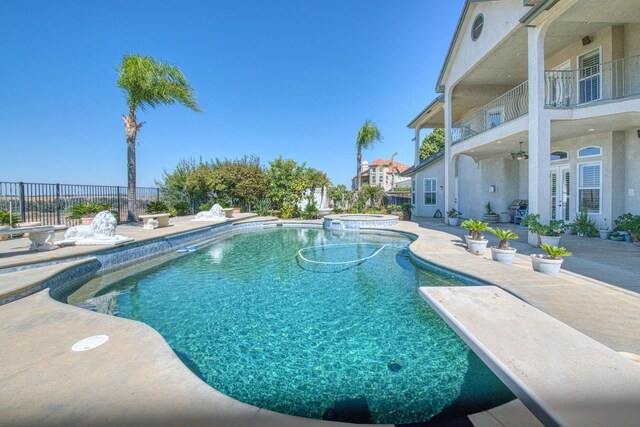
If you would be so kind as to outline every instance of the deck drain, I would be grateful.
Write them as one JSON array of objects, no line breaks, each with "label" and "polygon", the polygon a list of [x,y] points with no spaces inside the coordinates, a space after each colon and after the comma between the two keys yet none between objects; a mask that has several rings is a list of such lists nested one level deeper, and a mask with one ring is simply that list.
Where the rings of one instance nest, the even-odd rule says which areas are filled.
[{"label": "deck drain", "polygon": [[85,351],[93,349],[102,345],[108,341],[109,337],[106,335],[97,335],[88,337],[77,342],[72,346],[72,351],[77,352]]}]

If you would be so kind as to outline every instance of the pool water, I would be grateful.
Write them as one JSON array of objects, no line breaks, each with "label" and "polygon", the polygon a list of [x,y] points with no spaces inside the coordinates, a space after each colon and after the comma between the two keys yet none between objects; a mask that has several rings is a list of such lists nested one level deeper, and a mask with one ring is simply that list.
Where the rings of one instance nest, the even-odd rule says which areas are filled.
[{"label": "pool water", "polygon": [[515,398],[508,390],[419,296],[418,286],[465,286],[461,281],[416,268],[409,260],[408,239],[401,236],[354,233],[336,236],[323,229],[277,229],[231,235],[193,252],[117,282],[77,305],[144,322],[157,330],[191,369],[212,387],[240,401],[282,413],[306,417],[382,423],[407,423],[425,421],[440,413],[452,415],[475,412]]}]

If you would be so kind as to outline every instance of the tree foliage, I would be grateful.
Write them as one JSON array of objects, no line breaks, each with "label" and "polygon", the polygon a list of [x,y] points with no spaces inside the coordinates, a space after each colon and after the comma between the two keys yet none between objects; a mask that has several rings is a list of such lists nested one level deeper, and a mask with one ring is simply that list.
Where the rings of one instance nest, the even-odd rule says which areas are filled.
[{"label": "tree foliage", "polygon": [[438,128],[433,130],[430,134],[426,135],[421,145],[419,150],[420,160],[423,160],[432,155],[444,149],[444,145],[445,139],[444,129]]},{"label": "tree foliage", "polygon": [[363,124],[358,133],[356,141],[357,159],[357,165],[356,174],[358,182],[358,190],[362,188],[361,179],[362,149],[370,148],[375,142],[381,142],[382,138],[381,134],[375,123],[370,120],[366,120]]},{"label": "tree foliage", "polygon": [[126,221],[136,221],[136,158],[135,151],[137,135],[143,124],[138,122],[136,115],[138,110],[144,110],[162,105],[179,103],[195,111],[200,111],[195,99],[194,91],[189,85],[185,77],[178,67],[158,61],[151,57],[142,55],[125,55],[118,71],[119,78],[116,85],[123,90],[126,97],[126,102],[129,110],[127,115],[122,116],[124,122],[127,146],[127,173],[128,189],[127,206],[128,212]]}]

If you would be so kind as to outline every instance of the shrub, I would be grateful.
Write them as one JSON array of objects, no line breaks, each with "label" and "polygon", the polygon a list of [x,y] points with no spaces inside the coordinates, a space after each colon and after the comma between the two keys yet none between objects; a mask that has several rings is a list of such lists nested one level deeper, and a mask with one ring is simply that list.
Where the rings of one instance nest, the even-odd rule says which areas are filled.
[{"label": "shrub", "polygon": [[280,211],[280,217],[283,219],[290,219],[294,217],[296,213],[297,207],[296,205],[292,204],[286,204],[284,205],[283,205]]},{"label": "shrub", "polygon": [[306,206],[302,216],[303,216],[304,219],[317,219],[318,217],[318,210],[317,206],[314,201],[310,201]]},{"label": "shrub", "polygon": [[271,202],[269,198],[262,198],[255,203],[254,207],[257,213],[261,216],[266,216],[270,214],[271,206]]},{"label": "shrub", "polygon": [[339,207],[335,207],[332,209],[332,213],[336,214],[340,214],[344,213],[344,209],[343,209]]},{"label": "shrub", "polygon": [[581,235],[588,237],[596,237],[599,233],[594,220],[590,218],[584,209],[576,218],[572,226],[572,229],[576,234]]},{"label": "shrub", "polygon": [[538,233],[543,236],[555,237],[559,236],[565,232],[567,227],[563,220],[551,220],[549,226],[539,226]]},{"label": "shrub", "polygon": [[528,228],[531,233],[537,233],[539,232],[541,227],[542,227],[539,221],[540,219],[540,215],[538,214],[527,214],[523,220],[523,224]]},{"label": "shrub", "polygon": [[146,209],[147,213],[152,214],[164,213],[168,212],[168,208],[165,202],[163,201],[153,201],[148,203]]},{"label": "shrub", "polygon": [[89,217],[94,216],[98,213],[107,210],[111,211],[115,214],[112,210],[112,206],[108,203],[92,202],[82,202],[84,203],[73,204],[69,209],[69,219],[79,219],[83,217]]},{"label": "shrub", "polygon": [[174,203],[173,208],[175,211],[175,215],[178,216],[183,216],[189,214],[191,210],[189,204],[186,202],[178,202]]},{"label": "shrub", "polygon": [[633,223],[635,217],[640,217],[640,216],[635,216],[630,213],[625,213],[617,218],[614,222],[614,231],[630,231],[630,228]]},{"label": "shrub", "polygon": [[199,206],[198,211],[200,212],[204,211],[208,211],[212,208],[212,204],[208,202],[206,203],[204,203]]},{"label": "shrub", "polygon": [[19,223],[21,219],[19,214],[13,214],[15,213],[10,214],[10,212],[5,210],[1,210],[3,211],[0,211],[0,224],[9,225],[10,224],[13,228],[18,221]]}]

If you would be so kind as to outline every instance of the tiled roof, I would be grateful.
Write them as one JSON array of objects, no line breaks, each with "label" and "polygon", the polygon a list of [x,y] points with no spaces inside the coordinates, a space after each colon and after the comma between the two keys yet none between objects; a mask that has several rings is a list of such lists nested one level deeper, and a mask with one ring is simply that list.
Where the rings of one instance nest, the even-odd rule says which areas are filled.
[{"label": "tiled roof", "polygon": [[[375,161],[369,164],[369,167],[376,166],[388,166],[390,162],[390,160],[388,160],[377,158]],[[395,167],[401,172],[402,172],[410,168],[410,166],[397,162],[394,161],[394,167]]]}]

